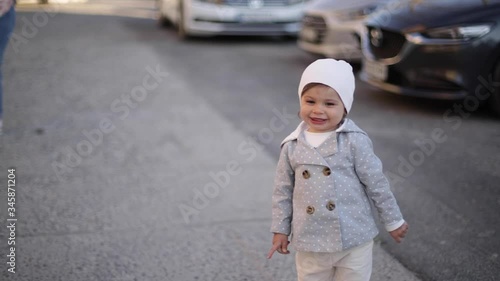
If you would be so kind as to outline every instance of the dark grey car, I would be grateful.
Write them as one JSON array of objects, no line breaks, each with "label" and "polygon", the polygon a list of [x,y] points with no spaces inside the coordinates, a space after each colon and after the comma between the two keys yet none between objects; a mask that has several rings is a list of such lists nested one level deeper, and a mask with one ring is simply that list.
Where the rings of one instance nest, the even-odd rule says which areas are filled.
[{"label": "dark grey car", "polygon": [[396,94],[436,99],[463,100],[462,110],[473,111],[485,101],[500,115],[500,1],[463,0],[421,1],[402,1],[392,2],[379,9],[365,20],[366,32],[362,39],[363,45],[364,65],[360,78],[376,87]]}]

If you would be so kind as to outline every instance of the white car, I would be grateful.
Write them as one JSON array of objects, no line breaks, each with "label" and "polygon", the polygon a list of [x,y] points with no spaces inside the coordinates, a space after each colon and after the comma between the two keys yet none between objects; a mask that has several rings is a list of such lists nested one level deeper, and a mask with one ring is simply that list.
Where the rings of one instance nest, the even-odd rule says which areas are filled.
[{"label": "white car", "polygon": [[360,39],[364,31],[363,21],[366,16],[375,10],[378,6],[389,1],[386,0],[354,0],[350,1],[336,0],[316,0],[308,4],[305,9],[298,41],[298,46],[302,49],[308,52],[328,57],[356,62],[360,62],[362,58],[362,54],[360,44]]},{"label": "white car", "polygon": [[161,23],[169,22],[174,24],[177,28],[179,36],[183,37],[191,35],[199,36],[210,35],[286,35],[297,36],[299,30],[305,4],[305,0],[158,0],[159,19]]}]

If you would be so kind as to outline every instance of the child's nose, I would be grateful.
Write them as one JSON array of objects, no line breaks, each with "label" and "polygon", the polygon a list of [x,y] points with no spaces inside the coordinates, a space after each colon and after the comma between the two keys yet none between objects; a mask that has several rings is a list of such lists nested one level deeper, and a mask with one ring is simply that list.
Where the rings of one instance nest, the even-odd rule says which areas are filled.
[{"label": "child's nose", "polygon": [[322,109],[320,105],[315,105],[313,109],[313,112],[316,113],[321,113],[322,111]]}]

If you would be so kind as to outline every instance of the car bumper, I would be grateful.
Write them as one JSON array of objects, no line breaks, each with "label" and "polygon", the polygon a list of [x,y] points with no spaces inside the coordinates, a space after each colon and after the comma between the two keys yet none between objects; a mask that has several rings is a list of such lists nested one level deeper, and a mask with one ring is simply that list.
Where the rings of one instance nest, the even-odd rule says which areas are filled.
[{"label": "car bumper", "polygon": [[337,59],[342,59],[354,61],[360,61],[362,57],[360,42],[360,36],[363,31],[362,20],[341,20],[331,15],[331,13],[325,13],[317,11],[315,12],[310,12],[304,16],[302,23],[302,27],[299,33],[298,46],[302,49],[309,52]]},{"label": "car bumper", "polygon": [[360,74],[360,79],[377,88],[391,93],[407,96],[422,98],[436,99],[445,100],[460,100],[465,98],[468,94],[468,92],[464,90],[445,90],[423,89],[416,89],[409,87],[405,87],[379,80],[369,76],[364,70]]},{"label": "car bumper", "polygon": [[363,66],[360,76],[362,80],[376,87],[392,93],[423,98],[450,100],[459,100],[471,95],[480,83],[478,79],[483,73],[481,67],[484,63],[474,61],[477,57],[478,48],[468,44],[442,46],[444,45],[422,45],[406,42],[397,56],[384,59],[376,59],[364,49],[365,55]]},{"label": "car bumper", "polygon": [[204,3],[193,1],[192,6],[187,16],[186,29],[189,34],[196,35],[296,35],[300,28],[300,19],[302,18],[303,4],[292,5],[287,7],[264,7],[257,9],[249,9],[245,7],[234,7]]},{"label": "car bumper", "polygon": [[329,31],[322,42],[314,42],[314,40],[308,40],[304,38],[304,36],[299,33],[298,46],[302,49],[308,52],[325,56],[337,59],[342,59],[352,61],[360,61],[362,57],[362,54],[360,50],[360,45],[356,38],[352,32],[347,32]]}]

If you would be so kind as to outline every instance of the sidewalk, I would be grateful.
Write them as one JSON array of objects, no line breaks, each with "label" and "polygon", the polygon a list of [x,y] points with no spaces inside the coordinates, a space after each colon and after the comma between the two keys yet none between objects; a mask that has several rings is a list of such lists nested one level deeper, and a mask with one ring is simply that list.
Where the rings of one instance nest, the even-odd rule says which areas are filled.
[{"label": "sidewalk", "polygon": [[[204,101],[175,70],[183,67],[182,58],[152,51],[151,44],[167,45],[160,36],[156,42],[151,34],[147,42],[140,41],[116,18],[58,15],[16,54],[8,53],[4,67],[6,84],[4,135],[1,150],[1,173],[8,167],[16,167],[18,179],[16,203],[18,208],[17,257],[17,274],[11,275],[1,270],[6,280],[46,281],[61,280],[145,281],[158,280],[184,281],[195,280],[273,281],[295,280],[293,256],[276,255],[271,261],[265,258],[273,237],[269,234],[272,184],[276,160],[263,151],[248,144],[248,137]],[[377,243],[374,253],[374,267],[372,281],[419,281],[416,277],[390,256]],[[129,104],[131,95],[136,95],[142,101]],[[2,192],[1,202],[7,202]],[[142,23],[135,20],[130,26]],[[2,211],[0,220],[6,219]]]}]

